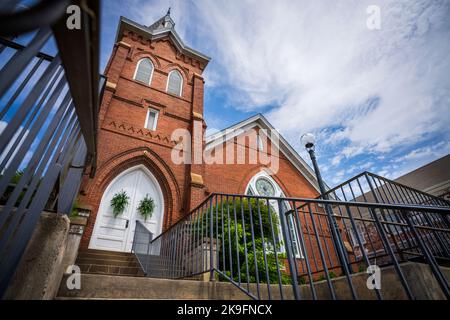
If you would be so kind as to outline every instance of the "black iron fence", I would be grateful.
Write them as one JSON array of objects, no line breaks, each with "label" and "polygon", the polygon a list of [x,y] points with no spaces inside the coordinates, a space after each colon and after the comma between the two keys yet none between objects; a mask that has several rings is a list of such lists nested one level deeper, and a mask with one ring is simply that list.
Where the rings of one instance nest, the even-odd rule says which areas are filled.
[{"label": "black iron fence", "polygon": [[[363,202],[393,204],[409,204],[425,206],[438,206],[449,207],[450,203],[445,200],[368,172],[364,172],[332,189],[327,192],[328,198],[352,202]],[[376,214],[384,220],[391,222],[390,226],[386,229],[386,235],[404,259],[411,259],[415,256],[421,257],[420,245],[412,239],[410,230],[404,227],[407,223],[404,214],[401,210],[382,210]],[[412,211],[408,215],[414,223],[429,227],[430,231],[421,237],[429,250],[439,259],[450,259],[448,244],[443,236],[437,232],[432,232],[433,228],[450,228],[450,218],[431,212],[424,214]],[[352,232],[346,231],[349,235],[351,250],[361,257],[363,250],[370,255],[379,257],[383,250],[380,241],[372,241],[374,230],[374,225],[367,222],[363,218],[370,218],[372,214],[369,209],[359,209],[354,213],[362,219],[355,224]],[[347,218],[343,229],[350,229],[350,222]],[[348,215],[346,211],[341,210],[337,213],[341,216]],[[362,244],[357,241],[357,234],[362,238]]]},{"label": "black iron fence", "polygon": [[[187,216],[154,239],[145,227],[138,224],[133,249],[148,276],[164,278],[228,281],[254,299],[357,299],[422,298],[423,293],[413,284],[418,280],[413,275],[418,266],[425,266],[431,277],[437,293],[442,298],[450,298],[448,275],[450,237],[448,223],[450,207],[447,203],[422,193],[428,204],[378,203],[360,201],[368,194],[361,183],[360,194],[344,200],[337,196],[336,189],[331,190],[333,200],[289,198],[279,198],[223,194],[213,194]],[[378,290],[378,283],[370,290],[366,283],[368,270],[380,270],[385,280]],[[395,183],[374,175],[364,174],[357,177],[366,177],[383,180],[385,187],[393,187]]]},{"label": "black iron fence", "polygon": [[[100,81],[98,69],[98,38],[92,35],[98,33],[98,1],[93,1],[84,7],[90,9],[89,15],[82,11],[83,30],[67,30],[61,3],[71,4],[71,2],[50,1],[14,14],[15,1],[0,4],[2,23],[14,16],[18,19],[6,28],[10,34],[0,38],[0,159],[0,297],[4,293],[43,210],[55,211],[64,214],[69,214],[78,191],[82,175],[88,165],[93,170],[96,164],[96,135],[98,103],[104,80]],[[43,19],[36,19],[34,14],[48,13],[52,18],[42,25]],[[40,29],[21,37],[21,31],[29,31],[38,20]],[[15,22],[29,18],[26,30],[20,29],[25,25]],[[54,48],[55,56],[43,52],[43,48]],[[70,59],[75,54],[77,59]],[[6,29],[2,29],[3,36]]]}]

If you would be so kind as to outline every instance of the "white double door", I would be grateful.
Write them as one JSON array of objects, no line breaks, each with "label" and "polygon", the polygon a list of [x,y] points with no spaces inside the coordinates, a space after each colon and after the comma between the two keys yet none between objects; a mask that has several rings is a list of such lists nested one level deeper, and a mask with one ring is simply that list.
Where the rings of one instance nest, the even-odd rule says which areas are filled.
[{"label": "white double door", "polygon": [[[137,220],[141,221],[154,236],[154,238],[161,233],[164,208],[163,196],[159,185],[156,179],[146,167],[140,165],[124,171],[113,180],[104,192],[99,209],[96,220],[93,233],[91,237],[89,248],[96,249],[126,252],[130,252],[132,247],[133,239]],[[124,190],[129,197],[129,203],[122,214],[114,217],[112,208],[110,203],[115,194]],[[147,195],[153,199],[155,205],[152,217],[145,220],[137,209],[139,202]]]}]

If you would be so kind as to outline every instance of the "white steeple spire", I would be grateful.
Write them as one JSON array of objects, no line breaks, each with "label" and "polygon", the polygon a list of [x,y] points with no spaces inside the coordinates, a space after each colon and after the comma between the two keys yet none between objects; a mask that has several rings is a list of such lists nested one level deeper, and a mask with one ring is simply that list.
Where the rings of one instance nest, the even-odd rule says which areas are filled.
[{"label": "white steeple spire", "polygon": [[165,16],[161,18],[154,23],[148,27],[151,31],[155,31],[173,29],[175,25],[175,24],[170,15],[171,10],[170,6]]}]

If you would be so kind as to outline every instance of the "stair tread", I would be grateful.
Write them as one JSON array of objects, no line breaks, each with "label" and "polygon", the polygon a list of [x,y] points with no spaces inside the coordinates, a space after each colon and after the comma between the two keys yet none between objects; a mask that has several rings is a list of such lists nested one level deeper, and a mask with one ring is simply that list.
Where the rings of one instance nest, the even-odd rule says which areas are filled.
[{"label": "stair tread", "polygon": [[112,266],[129,267],[140,267],[139,263],[136,259],[128,261],[118,260],[106,260],[102,259],[84,258],[79,258],[76,260],[76,264],[83,264],[104,265]]},{"label": "stair tread", "polygon": [[132,256],[135,254],[131,252],[107,251],[108,250],[105,250],[89,249],[87,250],[80,250],[78,254],[80,255],[87,254],[105,255],[114,256]]},{"label": "stair tread", "polygon": [[79,251],[76,261],[76,263],[81,269],[82,273],[89,274],[98,274],[118,276],[134,276],[143,277],[144,273],[134,253],[128,252],[117,252],[113,251],[88,249],[86,250]]}]

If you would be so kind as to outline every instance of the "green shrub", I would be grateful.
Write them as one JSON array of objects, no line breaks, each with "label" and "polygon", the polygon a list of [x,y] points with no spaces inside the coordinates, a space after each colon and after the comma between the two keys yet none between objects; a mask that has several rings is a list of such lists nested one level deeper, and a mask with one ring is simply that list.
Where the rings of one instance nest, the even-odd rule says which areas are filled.
[{"label": "green shrub", "polygon": [[358,267],[358,271],[359,273],[367,271],[366,270],[366,266],[364,264],[360,264]]},{"label": "green shrub", "polygon": [[[283,269],[283,262],[278,251],[282,244],[278,229],[279,221],[278,216],[273,208],[268,208],[265,201],[254,199],[235,199],[235,201],[222,201],[213,206],[213,237],[219,240],[219,269],[235,281],[239,281],[238,269],[240,270],[240,282],[256,282],[256,274],[260,283],[278,283],[279,279],[277,267],[277,258],[279,268]],[[196,234],[202,234],[206,237],[210,237],[210,208],[203,215],[199,215],[193,223],[196,229]],[[290,277],[280,271],[281,282],[285,284],[291,283]],[[251,229],[251,221],[253,221],[253,239]],[[263,245],[267,254],[264,255]],[[236,220],[233,218],[236,211]],[[276,240],[274,243],[273,234]],[[245,258],[247,252],[247,262]],[[271,226],[272,221],[273,233]]]},{"label": "green shrub", "polygon": [[[333,271],[329,271],[331,272],[328,272],[328,275],[330,279],[336,278],[337,276]],[[326,279],[325,275],[322,275],[318,277],[315,281],[316,282],[326,280]]]},{"label": "green shrub", "polygon": [[299,285],[303,285],[306,284],[306,280],[305,277],[301,276],[297,278],[298,283]]}]

